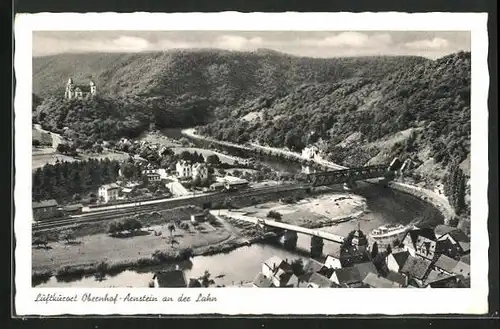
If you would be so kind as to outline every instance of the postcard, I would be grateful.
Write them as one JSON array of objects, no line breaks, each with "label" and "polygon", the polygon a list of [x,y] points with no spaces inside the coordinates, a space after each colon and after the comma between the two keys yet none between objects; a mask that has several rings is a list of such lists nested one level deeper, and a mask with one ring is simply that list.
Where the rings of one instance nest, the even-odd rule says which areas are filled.
[{"label": "postcard", "polygon": [[17,14],[15,21],[15,310],[17,315],[189,315],[212,314],[238,315],[433,314],[484,314],[488,312],[488,155],[488,91],[489,87],[487,13],[248,13],[224,12],[171,14],[149,13],[59,13]]}]

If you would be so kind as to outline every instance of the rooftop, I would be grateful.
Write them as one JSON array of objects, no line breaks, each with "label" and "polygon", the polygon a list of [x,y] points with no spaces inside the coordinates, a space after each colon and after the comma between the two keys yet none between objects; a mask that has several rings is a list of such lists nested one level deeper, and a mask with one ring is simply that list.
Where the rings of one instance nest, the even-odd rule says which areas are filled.
[{"label": "rooftop", "polygon": [[321,271],[321,270],[324,266],[325,265],[313,259],[309,259],[304,265],[304,272],[311,272],[316,273]]},{"label": "rooftop", "polygon": [[115,183],[111,183],[109,184],[105,184],[100,187],[101,188],[108,190],[113,189],[119,189],[120,187]]},{"label": "rooftop", "polygon": [[333,282],[324,276],[314,272],[310,276],[308,282],[311,283],[318,285],[321,288],[328,288],[333,286]]},{"label": "rooftop", "polygon": [[435,270],[431,270],[428,275],[423,285],[426,286],[430,284],[445,280],[447,280],[455,277],[456,276],[449,275]]},{"label": "rooftop", "polygon": [[181,270],[173,270],[171,271],[164,271],[155,273],[155,274],[152,279],[157,279],[159,287],[187,287],[187,282],[183,271]]},{"label": "rooftop", "polygon": [[406,273],[407,274],[411,277],[418,279],[423,279],[427,273],[428,270],[431,264],[431,262],[427,260],[417,257],[409,256],[402,269],[401,270],[402,273]]},{"label": "rooftop", "polygon": [[458,261],[443,254],[439,256],[434,265],[436,266],[436,267],[448,272],[452,272],[453,270],[456,266],[458,262]]},{"label": "rooftop", "polygon": [[452,272],[458,275],[461,275],[465,277],[466,278],[470,276],[470,265],[465,263],[461,261],[459,261],[453,269]]},{"label": "rooftop", "polygon": [[406,278],[403,274],[391,271],[390,270],[386,277],[387,280],[394,282],[403,287],[406,286]]},{"label": "rooftop", "polygon": [[402,267],[410,255],[408,251],[401,251],[394,253],[394,252],[391,254],[392,256],[400,267]]},{"label": "rooftop", "polygon": [[50,207],[54,207],[58,206],[58,204],[56,200],[52,199],[48,200],[44,200],[37,202],[33,202],[32,204],[32,208],[34,209]]},{"label": "rooftop", "polygon": [[373,288],[398,288],[399,284],[389,280],[381,276],[374,273],[368,273],[364,279],[363,278],[363,282]]},{"label": "rooftop", "polygon": [[357,268],[353,267],[347,267],[345,268],[338,269],[334,271],[333,275],[336,275],[337,279],[340,284],[350,284],[363,281],[360,277],[360,274]]},{"label": "rooftop", "polygon": [[378,271],[375,266],[372,262],[366,262],[362,263],[359,263],[354,265],[353,267],[355,267],[359,273],[359,276],[362,281],[368,274],[372,273],[377,275],[379,274]]}]

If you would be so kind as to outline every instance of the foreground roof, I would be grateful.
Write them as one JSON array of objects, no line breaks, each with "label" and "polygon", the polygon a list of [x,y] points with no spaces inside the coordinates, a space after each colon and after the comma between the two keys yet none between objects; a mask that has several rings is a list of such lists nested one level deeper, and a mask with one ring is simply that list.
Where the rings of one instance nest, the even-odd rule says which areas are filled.
[{"label": "foreground roof", "polygon": [[181,270],[173,270],[171,271],[164,271],[155,273],[155,274],[152,279],[157,279],[159,287],[187,287],[187,282],[183,271]]},{"label": "foreground roof", "polygon": [[431,264],[431,262],[422,258],[409,256],[406,262],[401,270],[402,273],[405,273],[414,278],[419,279],[423,279],[425,276]]}]

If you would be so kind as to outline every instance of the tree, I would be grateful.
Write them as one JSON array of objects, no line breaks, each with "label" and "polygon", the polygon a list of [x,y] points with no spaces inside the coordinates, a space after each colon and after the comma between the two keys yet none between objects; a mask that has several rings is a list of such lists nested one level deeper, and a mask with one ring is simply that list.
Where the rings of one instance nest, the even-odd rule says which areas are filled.
[{"label": "tree", "polygon": [[34,139],[33,141],[32,139],[32,146],[36,147],[36,148],[40,146],[41,143],[40,142],[38,139]]},{"label": "tree", "polygon": [[192,277],[189,281],[188,286],[190,288],[201,288],[202,286],[199,280],[197,279],[192,279]]},{"label": "tree", "polygon": [[128,217],[130,218],[125,219],[122,225],[122,229],[129,232],[134,233],[139,230],[142,229],[142,223],[138,220],[132,217]]},{"label": "tree", "polygon": [[123,224],[122,223],[117,221],[114,221],[110,223],[108,227],[108,234],[111,234],[109,235],[114,236],[120,233],[124,230]]},{"label": "tree", "polygon": [[206,163],[213,165],[217,165],[221,164],[220,158],[215,154],[209,154],[206,159]]},{"label": "tree", "polygon": [[193,179],[192,183],[192,187],[194,188],[202,185],[202,181],[199,175],[198,175]]},{"label": "tree", "polygon": [[211,275],[209,271],[207,270],[206,269],[204,273],[199,279],[199,280],[202,286],[203,287],[207,288],[212,285],[216,283],[215,282],[212,278],[211,280]]},{"label": "tree", "polygon": [[371,258],[374,259],[375,259],[378,254],[378,246],[377,242],[374,242],[372,246],[371,254]]},{"label": "tree", "polygon": [[59,143],[61,144],[58,144],[56,148],[57,152],[62,153],[60,154],[65,154],[69,151],[69,147],[68,144],[63,143]]},{"label": "tree", "polygon": [[278,222],[280,222],[282,221],[282,217],[281,213],[280,213],[276,211],[272,210],[270,211],[269,211],[266,217],[274,220]]},{"label": "tree", "polygon": [[300,258],[293,260],[291,264],[292,270],[295,276],[299,277],[304,274],[304,267],[303,260]]},{"label": "tree", "polygon": [[173,243],[173,233],[176,229],[174,224],[173,223],[169,223],[167,226],[168,231],[169,229],[170,236],[172,240]]}]

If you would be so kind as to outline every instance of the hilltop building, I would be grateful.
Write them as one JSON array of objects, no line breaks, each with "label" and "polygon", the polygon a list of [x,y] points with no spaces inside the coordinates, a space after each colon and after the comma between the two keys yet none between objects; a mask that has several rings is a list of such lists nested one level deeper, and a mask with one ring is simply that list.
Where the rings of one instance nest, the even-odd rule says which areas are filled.
[{"label": "hilltop building", "polygon": [[88,85],[78,85],[74,84],[72,78],[69,78],[69,79],[66,85],[65,94],[65,99],[71,100],[72,99],[82,99],[92,97],[96,94],[96,86],[95,84],[91,79]]}]

